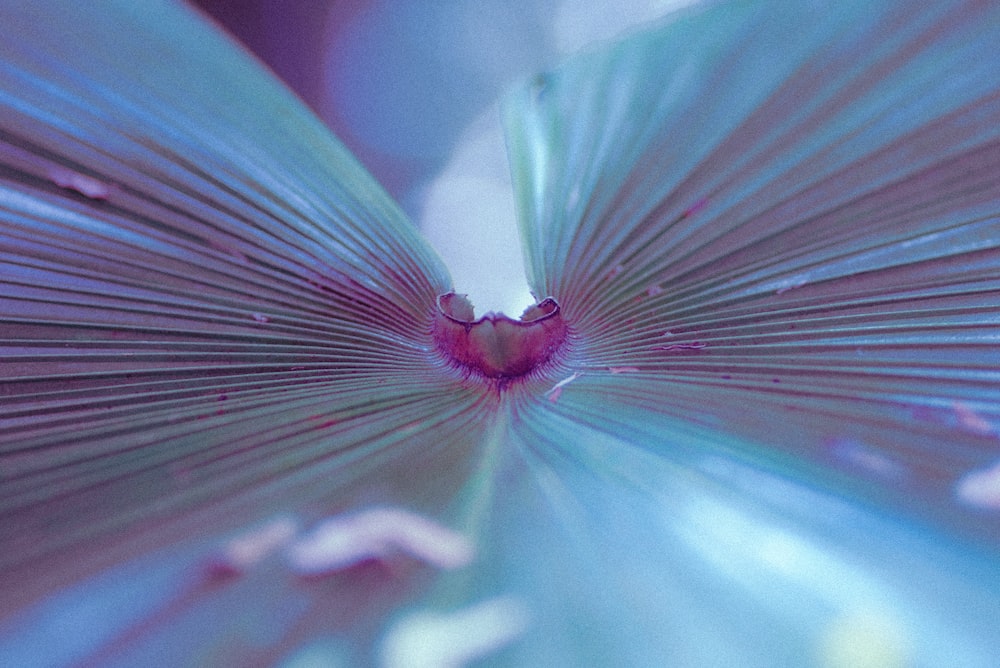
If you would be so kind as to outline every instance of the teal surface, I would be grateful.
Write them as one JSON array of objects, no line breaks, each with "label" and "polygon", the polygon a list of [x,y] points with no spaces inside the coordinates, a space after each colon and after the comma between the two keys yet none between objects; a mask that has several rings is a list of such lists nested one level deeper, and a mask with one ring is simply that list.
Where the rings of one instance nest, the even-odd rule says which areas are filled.
[{"label": "teal surface", "polygon": [[[436,296],[452,289],[448,273],[400,210],[319,121],[243,52],[185,7],[153,2],[8,3],[0,11],[0,658],[5,665],[368,665],[395,665],[385,650],[415,612],[433,610],[452,620],[402,656],[442,666],[460,639],[474,647],[458,661],[505,665],[990,666],[1000,639],[1000,76],[1000,11],[989,3],[715,3],[681,11],[617,44],[602,45],[524,83],[504,107],[521,234],[532,290],[558,299],[571,332],[568,346],[551,365],[503,387],[453,368],[430,337]],[[467,538],[476,550],[468,566],[434,564],[416,524],[365,528],[346,542],[371,558],[306,577],[288,556],[321,521],[384,506],[412,512]],[[504,639],[479,604],[500,597],[524,611],[523,629]],[[289,536],[218,562],[268,526],[291,527]]]}]

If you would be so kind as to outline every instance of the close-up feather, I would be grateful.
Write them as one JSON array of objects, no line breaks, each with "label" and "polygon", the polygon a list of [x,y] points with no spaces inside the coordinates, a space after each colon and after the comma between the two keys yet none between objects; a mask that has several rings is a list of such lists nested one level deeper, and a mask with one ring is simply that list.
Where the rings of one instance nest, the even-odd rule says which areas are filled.
[{"label": "close-up feather", "polygon": [[[175,1],[6,4],[0,14],[0,665],[364,665],[991,666],[1000,638],[1000,72],[1000,7],[988,2],[710,2],[681,8],[520,76],[501,104],[519,236],[532,303],[520,318],[476,312],[421,228],[349,151],[322,120],[259,60],[197,9]],[[455,221],[449,234],[488,273],[492,260],[474,255],[476,226]]]}]

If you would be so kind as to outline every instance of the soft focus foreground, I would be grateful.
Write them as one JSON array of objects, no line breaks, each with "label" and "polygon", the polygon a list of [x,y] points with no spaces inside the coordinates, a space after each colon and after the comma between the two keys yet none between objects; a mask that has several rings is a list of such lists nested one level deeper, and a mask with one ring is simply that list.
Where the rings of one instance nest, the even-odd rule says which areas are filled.
[{"label": "soft focus foreground", "polygon": [[528,79],[504,108],[530,289],[558,300],[566,348],[504,388],[448,359],[433,335],[441,297],[454,288],[443,265],[380,187],[300,104],[197,16],[172,4],[111,2],[94,6],[38,3],[0,10],[0,323],[2,338],[0,656],[13,665],[463,665],[482,660],[508,665],[992,665],[1000,636],[997,313],[1000,290],[1000,75],[988,55],[1000,38],[998,10],[971,4],[841,3],[834,10],[747,1],[682,11],[658,27]]}]

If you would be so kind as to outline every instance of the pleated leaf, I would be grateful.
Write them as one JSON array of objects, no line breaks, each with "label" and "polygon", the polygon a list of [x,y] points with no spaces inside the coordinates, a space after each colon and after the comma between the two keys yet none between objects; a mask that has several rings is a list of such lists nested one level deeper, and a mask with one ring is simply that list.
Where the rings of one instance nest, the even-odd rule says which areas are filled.
[{"label": "pleated leaf", "polygon": [[[579,61],[554,76],[539,76],[510,107],[523,233],[536,294],[558,294],[580,338],[574,370],[584,374],[558,405],[605,422],[628,412],[624,427],[636,424],[634,409],[706,425],[743,449],[766,448],[795,468],[804,460],[853,477],[872,494],[967,526],[991,542],[998,528],[954,504],[955,480],[995,461],[1000,387],[997,323],[1000,300],[1000,181],[995,177],[1000,157],[1000,74],[989,58],[977,58],[1000,30],[996,13],[978,7],[847,4],[833,11],[728,2]],[[868,472],[855,459],[872,457]]]},{"label": "pleated leaf", "polygon": [[990,55],[1000,40],[1000,13],[987,3],[838,3],[836,7],[739,1],[696,8],[528,81],[506,107],[522,239],[533,292],[558,299],[570,335],[551,360],[524,376],[497,380],[460,367],[435,338],[436,297],[452,289],[446,272],[399,210],[318,121],[246,56],[187,10],[167,4],[106,3],[73,7],[42,3],[0,10],[0,366],[0,531],[3,535],[0,652],[16,664],[459,665],[481,658],[512,665],[990,665],[1000,634],[1000,488],[998,312],[1000,296],[1000,75]]},{"label": "pleated leaf", "polygon": [[[634,611],[617,652],[642,666],[669,655],[682,665],[800,665],[805,657],[838,665],[989,664],[988,644],[995,641],[997,524],[996,508],[1000,375],[997,328],[1000,318],[999,72],[986,54],[1000,33],[997,11],[980,5],[839,3],[836,9],[778,3],[723,3],[677,16],[672,23],[533,79],[507,108],[522,232],[533,292],[558,296],[576,335],[569,369],[573,375],[556,402],[543,408],[551,444],[610,487],[613,470],[623,486],[648,491],[630,504],[603,499],[602,508],[618,508],[585,542],[595,560],[604,540],[623,552],[603,573],[614,600],[626,600],[640,581],[654,592],[652,608]],[[855,501],[855,509],[812,496],[811,486]],[[938,552],[956,534],[972,544],[949,558]],[[973,559],[983,546],[989,555],[982,571],[951,559]],[[648,462],[619,444],[622,440],[660,457]],[[968,651],[961,659],[938,652],[937,642]],[[974,571],[983,580],[968,590],[958,581]],[[760,479],[745,466],[762,466],[779,477]],[[928,605],[934,591],[949,591],[955,598]],[[560,423],[591,434],[564,438]],[[632,562],[643,564],[620,580],[612,576]],[[725,594],[703,584],[721,575]],[[693,620],[677,621],[662,605]]]},{"label": "pleated leaf", "polygon": [[4,34],[0,64],[0,152],[2,156],[0,269],[3,400],[0,409],[3,609],[7,611],[123,559],[180,541],[222,535],[286,511],[321,517],[357,499],[347,486],[366,472],[410,450],[440,487],[411,486],[383,471],[381,501],[438,507],[475,442],[481,398],[458,387],[431,345],[428,330],[436,295],[450,288],[446,273],[393,203],[308,111],[198,17],[173,5],[123,2],[73,5],[35,3],[0,13]]}]

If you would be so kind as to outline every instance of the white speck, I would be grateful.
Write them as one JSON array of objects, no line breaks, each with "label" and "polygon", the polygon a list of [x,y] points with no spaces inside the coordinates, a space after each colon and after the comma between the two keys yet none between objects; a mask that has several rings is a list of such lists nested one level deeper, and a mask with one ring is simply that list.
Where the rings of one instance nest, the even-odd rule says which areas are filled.
[{"label": "white speck", "polygon": [[54,167],[48,173],[49,177],[57,186],[73,190],[89,198],[102,200],[107,198],[112,194],[113,188],[111,184],[62,167]]},{"label": "white speck", "polygon": [[575,184],[571,190],[567,198],[566,209],[566,213],[572,213],[576,207],[580,199],[580,188],[579,184]]},{"label": "white speck", "polygon": [[818,653],[819,665],[828,668],[901,668],[913,664],[907,634],[901,624],[891,616],[881,611],[866,611],[862,610],[844,614],[830,622],[820,635]]},{"label": "white speck", "polygon": [[620,367],[608,367],[610,374],[635,373],[640,371],[639,368],[632,366],[622,366]]},{"label": "white speck", "polygon": [[832,452],[841,459],[853,465],[861,467],[871,472],[888,479],[898,479],[905,476],[906,471],[901,464],[877,450],[850,439],[835,440],[831,445]]},{"label": "white speck", "polygon": [[969,505],[994,510],[1000,510],[1000,462],[996,462],[992,467],[968,473],[957,482],[955,493],[959,500]]},{"label": "white speck", "polygon": [[252,313],[253,320],[260,323],[266,323],[270,322],[270,318],[264,314],[257,312]]},{"label": "white speck", "polygon": [[991,423],[979,414],[969,405],[959,401],[953,402],[953,407],[959,426],[968,431],[976,434],[987,435],[993,433],[993,427]]},{"label": "white speck", "polygon": [[582,374],[578,372],[575,372],[568,377],[558,382],[549,390],[545,394],[549,401],[554,402],[558,401],[564,387],[571,382],[577,379]]},{"label": "white speck", "polygon": [[358,513],[331,518],[319,524],[307,535],[290,546],[287,556],[290,566],[301,575],[307,576],[335,572],[371,559],[382,559],[402,553],[442,569],[454,569],[467,565],[474,558],[474,546],[466,537],[423,517],[400,509],[388,508],[376,508]]},{"label": "white speck", "polygon": [[782,286],[775,290],[775,294],[780,295],[785,293],[791,290],[799,288],[807,284],[807,280],[803,278],[786,281]]},{"label": "white speck", "polygon": [[279,517],[261,526],[246,532],[228,541],[219,555],[216,565],[224,568],[231,572],[242,573],[265,558],[269,555],[289,542],[299,530],[298,523],[290,517]]},{"label": "white speck", "polygon": [[511,597],[497,597],[448,614],[425,611],[410,614],[391,627],[384,638],[381,647],[381,661],[383,668],[456,668],[484,657],[511,642],[524,633],[528,623],[527,609],[519,600]]},{"label": "white speck", "polygon": [[652,347],[652,350],[671,351],[696,350],[701,350],[707,347],[706,343],[699,341],[693,341],[689,343],[681,343],[657,346]]}]

